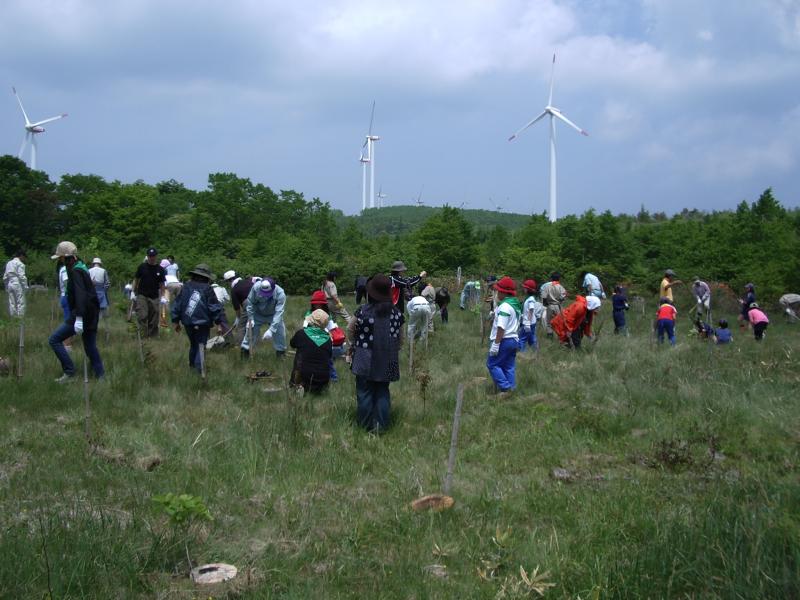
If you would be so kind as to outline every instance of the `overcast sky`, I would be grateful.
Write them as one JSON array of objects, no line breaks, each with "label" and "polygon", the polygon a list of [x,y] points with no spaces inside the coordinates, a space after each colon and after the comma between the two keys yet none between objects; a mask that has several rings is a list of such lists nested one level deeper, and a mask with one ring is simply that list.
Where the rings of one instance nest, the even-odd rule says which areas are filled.
[{"label": "overcast sky", "polygon": [[56,180],[64,173],[95,173],[109,180],[156,182],[173,178],[194,189],[205,189],[209,172],[231,172],[277,189],[294,189],[352,214],[361,207],[360,148],[368,129],[371,103],[375,99],[376,179],[389,204],[409,204],[422,188],[425,204],[493,208],[489,198],[504,209],[522,213],[543,212],[548,204],[548,126],[541,121],[512,143],[507,137],[539,113],[546,104],[552,56],[556,52],[554,105],[591,135],[584,138],[568,127],[557,126],[559,214],[580,213],[589,208],[635,213],[643,203],[650,211],[733,208],[742,199],[753,200],[770,185],[784,206],[800,206],[800,0],[489,0],[369,2],[350,0],[277,1],[267,0],[2,0],[0,30],[0,153],[17,154],[24,134],[22,116],[10,88],[15,85],[33,121],[68,111],[69,118],[50,124],[39,140],[38,166]]}]

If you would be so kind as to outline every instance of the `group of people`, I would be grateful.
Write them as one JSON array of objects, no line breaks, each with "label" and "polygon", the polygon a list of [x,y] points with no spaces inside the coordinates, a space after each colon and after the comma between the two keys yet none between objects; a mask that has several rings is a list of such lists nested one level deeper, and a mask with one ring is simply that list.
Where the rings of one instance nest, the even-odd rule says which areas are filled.
[{"label": "group of people", "polygon": [[[400,378],[399,355],[404,324],[409,340],[425,340],[434,329],[434,314],[447,324],[450,296],[446,287],[437,289],[426,280],[426,271],[408,277],[405,263],[395,260],[388,275],[358,276],[355,282],[357,308],[351,316],[337,291],[336,272],[330,271],[312,295],[301,327],[288,340],[284,320],[287,295],[271,276],[238,276],[234,270],[225,271],[220,286],[208,265],[198,264],[182,282],[179,266],[172,256],[160,261],[157,249],[151,246],[126,290],[130,301],[129,319],[135,313],[139,336],[154,337],[169,318],[176,332],[185,331],[189,342],[189,367],[204,374],[204,352],[214,326],[221,341],[233,333],[243,358],[249,358],[260,341],[271,341],[277,357],[284,357],[289,345],[295,352],[291,383],[317,394],[338,378],[334,358],[345,357],[356,379],[357,413],[359,423],[372,432],[388,428],[391,403],[388,384]],[[560,273],[554,271],[540,288],[532,278],[522,282],[523,300],[517,299],[517,283],[510,277],[486,277],[485,287],[491,325],[486,366],[500,396],[516,389],[516,354],[540,347],[536,331],[540,322],[548,338],[556,338],[565,348],[580,349],[584,338],[596,336],[591,327],[606,295],[598,276],[588,272],[581,274],[582,290],[569,305]],[[75,366],[70,355],[69,339],[79,334],[95,376],[101,380],[106,372],[96,343],[100,318],[108,314],[110,279],[99,256],[94,258],[90,269],[79,257],[77,247],[70,241],[59,242],[52,259],[59,261],[58,276],[64,319],[48,340],[64,371],[57,381],[64,382],[76,377]],[[733,337],[726,320],[720,319],[716,328],[705,322],[711,318],[711,287],[696,276],[691,288],[696,304],[693,309],[699,334],[720,344],[730,343]],[[673,287],[683,284],[671,269],[665,271],[653,330],[661,344],[665,338],[674,346],[676,310],[673,299]],[[11,316],[24,317],[26,292],[25,253],[20,251],[7,263],[4,276]],[[752,327],[756,340],[761,340],[770,321],[756,301],[754,284],[746,284],[739,321]],[[623,287],[615,285],[611,299],[615,334],[627,335],[626,313],[630,307]],[[460,295],[460,309],[480,301],[481,281],[466,281]],[[779,300],[789,317],[797,318],[800,295],[786,294]],[[237,318],[229,326],[224,305],[231,301]]]}]

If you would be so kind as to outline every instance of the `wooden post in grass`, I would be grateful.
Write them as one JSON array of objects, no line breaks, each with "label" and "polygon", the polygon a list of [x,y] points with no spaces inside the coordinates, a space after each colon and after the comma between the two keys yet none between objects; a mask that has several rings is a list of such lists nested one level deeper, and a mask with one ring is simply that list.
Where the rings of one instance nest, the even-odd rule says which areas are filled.
[{"label": "wooden post in grass", "polygon": [[457,389],[456,401],[451,438],[447,467],[444,483],[443,492],[445,496],[449,496],[452,485],[453,473],[457,449],[458,434],[459,430],[461,414],[463,403],[464,385],[460,383]]},{"label": "wooden post in grass", "polygon": [[17,374],[17,378],[20,379],[23,373],[24,349],[24,319],[20,317],[19,330],[19,344],[18,355]]},{"label": "wooden post in grass", "polygon": [[199,354],[201,370],[201,378],[204,383],[206,382],[206,372],[205,349],[205,343],[200,343],[199,346]]},{"label": "wooden post in grass", "polygon": [[414,362],[414,335],[409,336],[409,372],[413,372]]}]

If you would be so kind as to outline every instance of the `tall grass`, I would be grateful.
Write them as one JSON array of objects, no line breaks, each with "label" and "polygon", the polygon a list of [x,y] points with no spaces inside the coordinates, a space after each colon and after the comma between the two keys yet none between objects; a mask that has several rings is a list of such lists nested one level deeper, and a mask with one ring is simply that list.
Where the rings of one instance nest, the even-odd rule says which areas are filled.
[{"label": "tall grass", "polygon": [[[98,336],[109,378],[91,385],[93,440],[83,438],[83,384],[56,385],[59,367],[46,342],[50,326],[50,299],[34,295],[27,321],[25,375],[0,379],[0,597],[15,598],[300,597],[519,597],[536,595],[518,574],[539,567],[551,597],[695,597],[788,598],[800,596],[800,484],[798,477],[800,430],[796,396],[800,377],[800,329],[774,322],[762,344],[737,331],[734,346],[715,349],[689,336],[690,322],[680,321],[678,348],[655,345],[649,337],[649,315],[631,315],[631,338],[615,337],[608,313],[597,342],[574,354],[543,338],[540,353],[517,360],[518,390],[510,399],[497,400],[486,377],[485,354],[476,314],[451,309],[451,324],[438,328],[427,349],[415,347],[415,372],[408,372],[405,348],[401,381],[392,385],[394,427],[378,438],[354,426],[355,385],[343,362],[337,362],[340,380],[323,396],[298,398],[264,390],[288,375],[292,360],[279,361],[269,345],[259,345],[253,361],[242,361],[235,349],[208,355],[208,383],[188,371],[186,337],[167,331],[147,344],[148,364],[140,366],[135,334],[117,312],[112,316],[109,342]],[[189,546],[194,562],[230,561],[241,570],[234,582],[200,590],[188,581],[185,554],[150,498],[164,492],[189,493],[203,497],[215,520],[201,527]],[[419,495],[441,491],[457,383],[467,385],[450,512],[414,514],[408,504]],[[6,319],[0,327],[0,355],[15,357],[18,329]],[[306,299],[290,298],[289,327],[299,326]],[[244,375],[263,368],[275,372],[276,381],[249,383]],[[77,343],[74,355],[80,371],[82,354]]]}]

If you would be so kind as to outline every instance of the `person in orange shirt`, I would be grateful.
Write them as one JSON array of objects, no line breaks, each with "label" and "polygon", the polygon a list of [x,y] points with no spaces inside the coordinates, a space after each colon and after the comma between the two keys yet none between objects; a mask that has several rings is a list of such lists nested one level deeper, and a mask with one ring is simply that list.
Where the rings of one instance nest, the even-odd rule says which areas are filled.
[{"label": "person in orange shirt", "polygon": [[592,336],[591,326],[595,312],[601,305],[600,299],[594,296],[585,297],[578,294],[575,302],[555,316],[550,323],[553,330],[558,336],[561,343],[569,347],[580,348],[583,335]]},{"label": "person in orange shirt", "polygon": [[676,341],[674,329],[677,310],[670,299],[666,297],[660,297],[660,305],[657,312],[656,321],[658,342],[663,343],[665,333],[667,336],[672,346],[676,346]]}]

